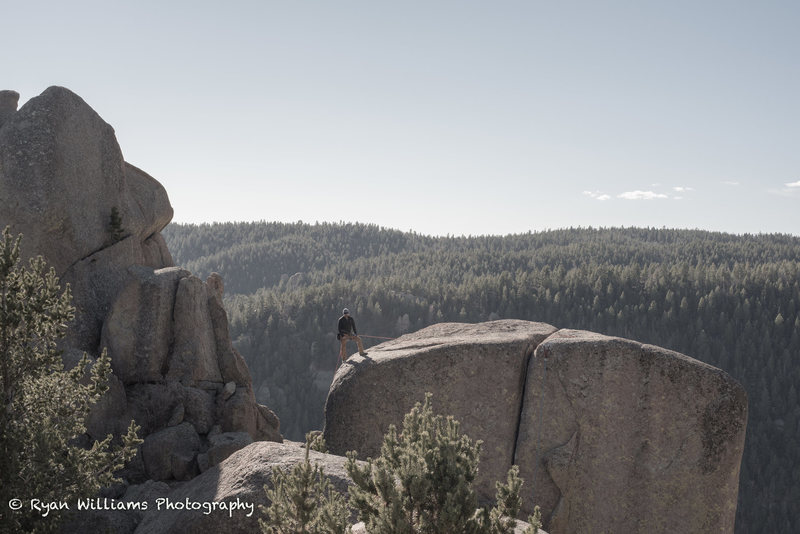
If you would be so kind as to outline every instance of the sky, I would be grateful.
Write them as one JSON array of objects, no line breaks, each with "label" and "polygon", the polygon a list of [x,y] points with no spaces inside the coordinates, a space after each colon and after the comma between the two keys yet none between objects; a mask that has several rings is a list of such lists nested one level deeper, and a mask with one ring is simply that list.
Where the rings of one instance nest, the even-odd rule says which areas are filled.
[{"label": "sky", "polygon": [[168,191],[177,222],[250,221],[361,222],[432,235],[508,234],[571,227],[635,226],[702,229],[734,233],[800,233],[800,1],[450,1],[380,0],[270,1],[84,0],[23,2],[0,0],[4,23],[0,38],[0,88],[19,91],[21,104],[55,84],[75,91],[114,128],[126,160],[157,178]]}]

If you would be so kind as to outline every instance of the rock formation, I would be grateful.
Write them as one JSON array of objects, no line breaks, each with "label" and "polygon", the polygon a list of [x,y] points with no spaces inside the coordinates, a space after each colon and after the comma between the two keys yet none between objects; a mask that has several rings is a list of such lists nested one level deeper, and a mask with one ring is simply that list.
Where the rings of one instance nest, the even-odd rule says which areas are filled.
[{"label": "rock formation", "polygon": [[339,455],[355,449],[362,458],[379,456],[384,434],[390,424],[400,425],[405,414],[429,392],[433,393],[433,407],[438,413],[453,415],[461,424],[462,431],[474,439],[483,440],[479,478],[477,488],[482,501],[487,502],[495,497],[495,481],[504,480],[512,463],[528,358],[537,345],[557,329],[548,325],[519,321],[501,321],[474,325],[447,323],[435,325],[371,349],[368,357],[354,356],[336,374],[327,399],[324,437],[331,451]]},{"label": "rock formation", "polygon": [[[207,514],[200,510],[158,510],[155,505],[151,507],[136,531],[142,534],[174,534],[208,532],[229,534],[258,532],[259,505],[268,505],[264,485],[271,485],[272,471],[277,467],[285,471],[291,470],[294,465],[303,461],[305,450],[301,444],[288,442],[282,444],[271,442],[257,442],[234,453],[224,461],[185,484],[163,496],[173,502],[209,503],[214,502],[234,502],[247,503],[253,507],[233,511],[230,517],[227,511],[217,511]],[[308,459],[322,467],[337,491],[345,495],[351,482],[345,468],[347,458],[311,451]]]},{"label": "rock formation", "polygon": [[144,439],[140,455],[125,473],[127,481],[160,480],[187,480],[222,460],[236,445],[243,446],[254,440],[281,440],[278,419],[269,409],[256,403],[247,364],[232,346],[222,300],[223,282],[215,273],[206,282],[175,266],[160,232],[174,214],[163,186],[145,172],[125,162],[112,128],[78,96],[62,87],[51,87],[17,110],[18,93],[0,90],[0,229],[9,225],[13,234],[23,233],[22,257],[43,255],[64,283],[71,286],[77,316],[63,345],[65,365],[75,365],[84,351],[95,358],[106,348],[112,359],[110,391],[94,410],[86,426],[92,440],[123,432],[132,418],[141,426]]},{"label": "rock formation", "polygon": [[628,340],[579,331],[561,330],[539,323],[503,320],[475,325],[440,324],[374,347],[366,358],[354,355],[338,370],[328,395],[324,436],[330,450],[337,455],[355,449],[361,458],[378,455],[378,446],[389,424],[401,425],[403,414],[428,391],[433,393],[434,408],[461,421],[464,433],[484,441],[478,483],[482,499],[492,499],[494,481],[503,479],[511,464],[519,465],[523,479],[523,511],[530,512],[534,504],[541,506],[546,528],[552,533],[609,532],[733,532],[739,471],[746,427],[747,401],[744,389],[724,372],[680,354]]},{"label": "rock formation", "polygon": [[[125,495],[124,500],[148,499],[148,513],[141,515],[135,534],[193,534],[197,532],[209,532],[225,534],[248,534],[260,531],[258,521],[260,515],[259,506],[268,506],[264,485],[271,487],[273,470],[278,467],[286,473],[304,459],[304,445],[294,442],[277,443],[271,442],[258,442],[236,452],[223,462],[187,483],[168,492],[157,486],[135,487]],[[309,460],[321,466],[337,492],[346,497],[352,481],[346,471],[346,457],[310,451]],[[165,510],[165,500],[158,509],[158,498],[167,499],[171,503],[240,503],[253,506],[232,511],[218,510],[208,513],[201,509]],[[363,522],[353,526],[353,533],[368,534]],[[528,524],[519,520],[515,532],[521,533]],[[541,529],[539,534],[548,534]],[[130,529],[130,522],[125,526]]]}]

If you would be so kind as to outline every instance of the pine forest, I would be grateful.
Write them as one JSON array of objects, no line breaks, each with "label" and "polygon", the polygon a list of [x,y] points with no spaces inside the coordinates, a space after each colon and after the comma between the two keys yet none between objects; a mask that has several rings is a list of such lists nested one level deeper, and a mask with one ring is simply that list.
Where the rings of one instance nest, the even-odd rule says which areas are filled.
[{"label": "pine forest", "polygon": [[736,531],[743,533],[800,532],[800,238],[786,235],[735,235],[694,230],[629,228],[615,229],[576,228],[505,236],[432,237],[362,224],[257,223],[171,224],[163,231],[176,263],[203,277],[217,271],[225,280],[225,301],[235,345],[250,366],[258,401],[274,410],[281,419],[281,430],[288,439],[301,440],[307,431],[322,427],[325,398],[337,363],[336,322],[344,307],[349,307],[367,347],[438,322],[478,322],[504,318],[517,318],[629,338],[675,350],[727,371],[744,385],[749,395],[749,421],[741,474]]}]

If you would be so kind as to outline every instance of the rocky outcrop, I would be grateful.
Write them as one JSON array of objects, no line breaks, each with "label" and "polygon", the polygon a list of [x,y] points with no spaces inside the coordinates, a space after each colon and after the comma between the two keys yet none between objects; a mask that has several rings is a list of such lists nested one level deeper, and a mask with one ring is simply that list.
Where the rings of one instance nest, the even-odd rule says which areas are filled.
[{"label": "rocky outcrop", "polygon": [[0,212],[3,218],[2,224],[11,224],[13,232],[24,233],[23,254],[27,256],[43,254],[59,276],[64,276],[72,265],[112,245],[115,238],[109,227],[112,210],[116,209],[121,221],[120,238],[135,237],[138,245],[135,252],[141,253],[141,244],[159,231],[171,220],[172,210],[163,187],[151,177],[125,163],[112,128],[78,96],[65,88],[51,87],[30,101],[4,121],[0,135],[0,159],[2,163],[2,179],[0,183]]},{"label": "rocky outcrop", "polygon": [[[0,228],[10,225],[12,233],[23,233],[22,252],[24,258],[42,254],[64,283],[69,283],[73,290],[76,319],[69,338],[69,345],[93,353],[97,351],[102,324],[126,277],[125,269],[134,264],[155,268],[172,266],[172,259],[159,232],[171,220],[173,213],[166,191],[155,179],[124,161],[112,127],[78,96],[64,88],[51,86],[39,96],[31,99],[18,111],[10,112],[16,105],[13,92],[5,92],[0,99],[0,153]],[[118,216],[118,227],[112,226],[112,212]]]},{"label": "rocky outcrop", "polygon": [[371,349],[367,357],[353,355],[336,375],[327,398],[324,437],[331,451],[339,455],[355,449],[362,458],[379,456],[384,435],[390,424],[400,425],[404,415],[429,392],[433,393],[433,406],[437,412],[452,415],[461,423],[463,432],[483,442],[477,489],[482,502],[495,497],[495,481],[504,480],[512,462],[528,359],[538,344],[556,330],[553,326],[522,321],[498,321],[474,325],[450,323],[438,324]]},{"label": "rocky outcrop", "polygon": [[513,463],[519,465],[523,479],[523,511],[540,504],[549,533],[576,533],[600,530],[611,532],[732,532],[738,491],[738,480],[747,416],[745,389],[724,372],[677,353],[623,339],[520,321],[497,321],[475,325],[437,325],[372,348],[367,358],[353,356],[337,371],[326,404],[325,440],[334,454],[356,449],[361,458],[378,455],[377,446],[389,424],[401,425],[403,414],[429,390],[437,412],[456,416],[469,437],[485,441],[478,478],[483,498]]},{"label": "rocky outcrop", "polygon": [[86,424],[91,440],[124,432],[132,418],[141,426],[144,439],[140,455],[124,473],[128,481],[159,480],[187,480],[200,472],[199,455],[218,460],[249,441],[241,437],[222,446],[211,438],[224,432],[246,433],[250,440],[281,440],[278,418],[267,408],[256,403],[248,367],[231,344],[227,316],[222,304],[223,282],[216,273],[204,281],[175,266],[160,232],[172,219],[173,210],[162,184],[124,160],[113,131],[80,97],[62,87],[51,87],[17,110],[18,93],[0,90],[0,228],[10,225],[12,233],[23,233],[22,257],[42,255],[64,283],[71,285],[76,316],[63,345],[65,365],[75,365],[84,351],[94,359],[105,349],[112,358],[112,373],[109,393],[95,408]]},{"label": "rocky outcrop", "polygon": [[[229,534],[258,532],[259,505],[268,505],[264,485],[271,486],[272,474],[275,467],[287,471],[304,460],[305,448],[297,443],[257,442],[237,451],[221,463],[211,468],[189,482],[173,490],[165,496],[172,503],[239,503],[247,506],[234,510],[218,509],[206,514],[204,509],[184,510],[150,509],[135,532],[142,534],[175,534],[205,532]],[[346,458],[310,451],[309,459],[322,467],[337,491],[346,495],[351,481],[345,470]]]},{"label": "rocky outcrop", "polygon": [[147,437],[142,446],[141,452],[148,478],[152,480],[189,480],[199,473],[196,459],[201,447],[201,440],[193,425],[187,421],[174,426],[168,427],[152,434]]},{"label": "rocky outcrop", "polygon": [[744,442],[748,403],[744,389],[726,373],[683,355],[653,346],[583,331],[561,330],[539,345],[529,365],[529,382],[523,406],[516,455],[523,477],[535,483],[536,500],[548,514],[551,532],[585,532],[600,524],[615,532],[733,532],[740,465]]}]

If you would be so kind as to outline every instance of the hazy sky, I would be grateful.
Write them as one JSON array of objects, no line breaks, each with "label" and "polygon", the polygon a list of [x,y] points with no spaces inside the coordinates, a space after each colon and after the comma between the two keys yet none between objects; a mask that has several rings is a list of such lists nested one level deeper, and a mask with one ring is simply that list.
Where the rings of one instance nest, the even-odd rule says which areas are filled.
[{"label": "hazy sky", "polygon": [[645,226],[710,229],[738,233],[779,232],[800,235],[800,1],[758,1],[378,1],[62,1],[2,1],[0,88],[20,91],[22,103],[54,84],[76,91],[114,128],[126,159],[151,174],[167,188],[178,222],[249,220],[359,221],[428,234],[501,234],[575,226]]}]

